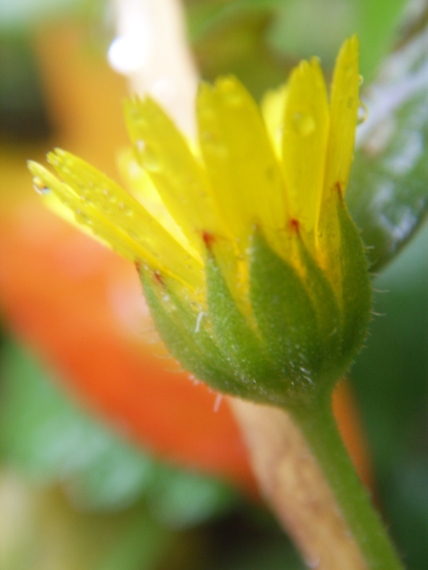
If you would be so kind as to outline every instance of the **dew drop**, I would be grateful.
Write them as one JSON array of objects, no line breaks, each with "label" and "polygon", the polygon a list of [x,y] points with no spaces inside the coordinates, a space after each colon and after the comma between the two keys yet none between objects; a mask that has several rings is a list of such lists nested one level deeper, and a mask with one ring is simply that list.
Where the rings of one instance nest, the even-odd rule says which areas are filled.
[{"label": "dew drop", "polygon": [[92,225],[92,222],[88,216],[79,209],[76,209],[75,212],[75,218],[77,222],[86,225]]},{"label": "dew drop", "polygon": [[232,107],[238,107],[243,103],[243,99],[240,93],[230,90],[224,94],[224,99],[226,103],[227,104]]},{"label": "dew drop", "polygon": [[223,98],[224,102],[232,106],[237,106],[241,105],[243,101],[243,97],[241,93],[240,93],[234,80],[229,78],[226,78],[217,83],[217,87]]},{"label": "dew drop", "polygon": [[150,172],[158,172],[161,168],[161,164],[158,157],[153,149],[149,146],[147,146],[144,152],[141,157],[143,167]]},{"label": "dew drop", "polygon": [[358,125],[362,124],[367,120],[369,112],[367,107],[364,102],[360,101],[360,103],[358,109],[358,114],[357,121]]},{"label": "dew drop", "polygon": [[137,123],[139,127],[143,130],[147,128],[148,128],[148,122],[146,118],[141,115],[141,109],[137,108],[134,108],[135,112],[134,114],[136,123]]},{"label": "dew drop", "polygon": [[295,113],[293,116],[293,123],[294,127],[298,134],[304,137],[309,136],[315,129],[315,121],[312,115],[304,113]]},{"label": "dew drop", "polygon": [[49,162],[54,166],[58,166],[60,163],[60,158],[55,154],[50,154],[49,157]]},{"label": "dew drop", "polygon": [[45,195],[49,193],[50,193],[50,189],[44,184],[40,177],[37,176],[33,178],[33,187],[36,192],[41,195]]},{"label": "dew drop", "polygon": [[135,141],[135,143],[136,147],[139,152],[143,152],[145,150],[146,146],[145,140],[139,139]]},{"label": "dew drop", "polygon": [[119,209],[121,212],[123,214],[128,217],[132,217],[133,215],[133,210],[122,202],[121,201],[118,205]]}]

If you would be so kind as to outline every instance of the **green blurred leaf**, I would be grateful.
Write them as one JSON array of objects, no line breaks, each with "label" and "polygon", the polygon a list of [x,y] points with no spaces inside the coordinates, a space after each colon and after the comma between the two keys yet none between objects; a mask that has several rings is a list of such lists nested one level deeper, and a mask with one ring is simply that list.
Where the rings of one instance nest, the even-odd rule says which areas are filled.
[{"label": "green blurred leaf", "polygon": [[[410,4],[409,0],[353,0],[353,2],[356,18],[353,23],[355,29],[350,33],[357,33],[360,41],[360,67],[363,77],[367,80],[371,79],[379,64],[390,50],[392,41],[397,29],[400,24],[400,20],[403,16],[403,10]],[[350,3],[346,0],[345,3]]]},{"label": "green blurred leaf", "polygon": [[9,343],[2,350],[2,361],[3,391],[0,412],[0,444],[6,457],[34,479],[46,485],[64,481],[70,494],[76,501],[84,503],[88,508],[119,508],[139,499],[145,487],[149,482],[153,468],[151,460],[140,453],[88,417],[47,381],[45,372],[37,362],[16,345]]},{"label": "green blurred leaf", "polygon": [[294,60],[273,53],[265,41],[265,32],[272,17],[270,10],[246,11],[231,10],[227,17],[216,20],[210,26],[206,21],[206,29],[193,40],[194,53],[202,78],[213,81],[217,76],[232,73],[241,80],[256,98],[260,98],[266,90],[283,82],[287,76]]},{"label": "green blurred leaf", "polygon": [[381,60],[390,48],[391,38],[407,0],[284,0],[277,3],[277,12],[267,33],[267,41],[278,52],[284,54],[293,54],[300,59],[316,55],[322,59],[323,65],[326,69],[332,69],[337,51],[344,39],[356,33],[360,40],[360,67],[362,75],[369,79]]},{"label": "green blurred leaf", "polygon": [[[332,69],[338,49],[344,39],[356,32],[359,27],[358,10],[357,2],[350,0],[285,0],[278,4],[275,16],[266,32],[266,40],[275,52],[284,56],[291,55],[297,60],[304,58],[309,58],[315,55],[321,59],[324,69]],[[328,13],[328,18],[324,17]]]},{"label": "green blurred leaf", "polygon": [[222,514],[238,503],[238,498],[230,489],[196,473],[190,473],[182,470],[163,467],[157,471],[156,485],[153,485],[146,499],[152,512],[157,520],[164,522],[167,526],[176,529],[180,529],[202,523],[215,516]]},{"label": "green blurred leaf", "polygon": [[428,441],[426,437],[428,422],[428,223],[408,246],[374,282],[377,290],[375,301],[376,316],[374,316],[367,348],[360,355],[353,368],[353,377],[369,438],[377,481],[376,493],[393,537],[404,557],[407,568],[414,570],[425,570],[428,557],[428,486]]},{"label": "green blurred leaf", "polygon": [[26,34],[0,34],[0,137],[3,141],[8,140],[19,143],[46,139],[50,133],[50,124],[46,109],[36,62],[33,51],[34,47]]},{"label": "green blurred leaf", "polygon": [[20,28],[41,21],[50,17],[55,17],[69,13],[86,0],[16,0],[12,1],[8,0],[0,0],[0,28]]},{"label": "green blurred leaf", "polygon": [[307,567],[286,543],[283,538],[283,540],[271,541],[267,544],[256,547],[252,544],[249,544],[247,550],[234,558],[226,565],[219,566],[218,570],[306,570]]},{"label": "green blurred leaf", "polygon": [[120,513],[98,514],[80,512],[74,509],[57,488],[42,490],[30,484],[11,470],[0,472],[0,514],[2,535],[0,543],[0,561],[2,570],[154,570],[165,557],[172,545],[174,537],[168,530],[156,523],[144,508],[138,507]]},{"label": "green blurred leaf", "polygon": [[366,122],[359,127],[356,154],[347,195],[347,202],[356,225],[361,229],[364,242],[369,248],[368,252],[372,270],[377,270],[394,256],[408,240],[426,215],[428,206],[428,155],[427,148],[428,126],[428,53],[426,49],[428,38],[427,26],[393,53],[383,65],[378,80],[362,95],[370,113]]},{"label": "green blurred leaf", "polygon": [[320,57],[327,74],[332,70],[338,50],[345,38],[357,33],[360,39],[360,52],[361,72],[366,78],[370,78],[382,58],[390,50],[391,41],[406,0],[208,0],[186,0],[189,36],[194,47],[198,63],[203,77],[210,79],[222,74],[233,73],[250,89],[255,97],[259,98],[263,92],[284,82],[290,70],[299,60],[315,55]]},{"label": "green blurred leaf", "polygon": [[274,9],[284,4],[284,0],[184,0],[184,4],[187,10],[188,16],[188,30],[191,41],[197,41],[217,28],[229,24],[231,20],[238,19],[253,14],[267,14]]},{"label": "green blurred leaf", "polygon": [[36,27],[52,21],[59,20],[65,21],[71,17],[82,19],[88,21],[102,21],[102,17],[105,12],[106,0],[0,0],[0,33],[25,33],[32,30]]},{"label": "green blurred leaf", "polygon": [[14,465],[34,480],[46,486],[61,483],[73,504],[87,510],[104,511],[123,509],[144,499],[153,513],[158,514],[162,521],[170,522],[176,527],[196,524],[220,513],[229,508],[237,500],[234,492],[221,482],[196,473],[191,473],[163,464],[138,450],[77,408],[46,375],[39,363],[21,348],[8,342],[2,349],[2,398],[0,408],[0,449],[5,460]]},{"label": "green blurred leaf", "polygon": [[274,516],[260,505],[252,503],[246,503],[236,510],[228,517],[211,525],[210,541],[207,550],[213,551],[210,555],[211,564],[204,565],[200,568],[212,570],[302,570],[307,567],[289,537],[285,535]]}]

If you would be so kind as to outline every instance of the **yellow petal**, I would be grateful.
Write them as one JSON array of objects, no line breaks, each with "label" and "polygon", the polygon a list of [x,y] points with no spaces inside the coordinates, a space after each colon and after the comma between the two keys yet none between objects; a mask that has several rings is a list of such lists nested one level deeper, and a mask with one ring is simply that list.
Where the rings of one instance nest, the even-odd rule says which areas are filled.
[{"label": "yellow petal", "polygon": [[197,253],[186,238],[167,209],[148,174],[140,165],[135,156],[134,152],[130,148],[120,152],[118,156],[118,169],[125,186],[129,193],[137,199],[141,203],[151,216],[157,220],[169,234],[170,234],[187,250],[192,250],[193,257],[198,257]]},{"label": "yellow petal", "polygon": [[281,146],[284,115],[284,111],[287,89],[287,85],[283,85],[277,89],[267,91],[263,97],[261,103],[261,107],[262,113],[272,145],[278,157],[281,158]]},{"label": "yellow petal", "polygon": [[127,239],[115,225],[111,224],[100,215],[98,211],[91,212],[91,205],[75,193],[71,187],[60,181],[52,174],[36,163],[29,162],[29,168],[33,175],[36,189],[43,194],[43,199],[46,204],[63,218],[72,223],[76,223],[80,230],[84,230],[94,235],[124,257],[132,261],[139,261],[143,259],[144,252],[137,243]]},{"label": "yellow petal", "polygon": [[292,73],[289,81],[285,105],[282,150],[284,173],[290,205],[290,216],[298,220],[308,232],[313,231],[318,221],[324,178],[325,160],[328,136],[329,121],[327,95],[324,78],[318,60],[313,59],[309,62],[303,61]]},{"label": "yellow petal", "polygon": [[271,145],[258,107],[243,86],[234,77],[218,79],[214,87],[202,85],[198,93],[197,110],[200,145],[215,197],[228,226],[233,230],[239,244],[245,249],[246,239],[254,224],[259,224],[268,235],[274,236],[284,227],[286,218],[285,195],[281,172]]},{"label": "yellow petal", "polygon": [[214,204],[206,177],[202,168],[196,161],[183,136],[162,109],[149,97],[144,100],[127,101],[126,107],[127,125],[142,165],[148,172],[162,200],[177,224],[194,248],[203,251],[203,232],[216,233],[224,231]]},{"label": "yellow petal", "polygon": [[48,155],[48,160],[54,167],[64,182],[60,182],[50,173],[38,165],[33,163],[29,166],[32,172],[74,215],[77,222],[83,225],[121,254],[135,262],[145,263],[195,287],[199,286],[201,279],[201,261],[193,257],[175,241],[145,209],[131,196],[107,177],[80,159],[60,150]]},{"label": "yellow petal", "polygon": [[359,103],[359,96],[358,45],[358,37],[354,36],[344,43],[338,56],[333,77],[330,110],[330,132],[326,167],[325,190],[326,195],[335,188],[339,189],[344,194],[347,184],[352,160]]}]

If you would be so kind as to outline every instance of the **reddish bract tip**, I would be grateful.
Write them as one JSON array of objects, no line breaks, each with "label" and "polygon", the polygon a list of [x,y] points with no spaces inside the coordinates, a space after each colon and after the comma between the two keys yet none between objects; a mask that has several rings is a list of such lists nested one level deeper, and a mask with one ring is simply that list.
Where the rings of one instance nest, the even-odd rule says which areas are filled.
[{"label": "reddish bract tip", "polygon": [[343,186],[341,182],[339,181],[337,181],[335,185],[335,188],[339,195],[342,200],[343,197]]},{"label": "reddish bract tip", "polygon": [[162,275],[158,272],[160,271],[155,270],[153,274],[155,281],[159,284],[163,286],[164,285],[164,281]]},{"label": "reddish bract tip", "polygon": [[215,239],[213,235],[205,231],[203,231],[202,234],[202,238],[206,246],[210,251],[213,243],[214,243]]},{"label": "reddish bract tip", "polygon": [[300,224],[298,220],[294,218],[290,220],[290,227],[291,231],[293,231],[297,233],[299,233]]}]

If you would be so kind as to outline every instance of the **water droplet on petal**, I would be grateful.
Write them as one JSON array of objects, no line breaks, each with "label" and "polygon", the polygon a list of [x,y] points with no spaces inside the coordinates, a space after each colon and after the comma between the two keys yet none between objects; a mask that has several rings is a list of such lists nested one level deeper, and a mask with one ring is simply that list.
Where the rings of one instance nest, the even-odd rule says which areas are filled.
[{"label": "water droplet on petal", "polygon": [[51,191],[50,190],[39,177],[37,177],[37,176],[33,178],[33,187],[36,192],[41,195],[45,195],[49,193]]},{"label": "water droplet on petal", "polygon": [[223,100],[226,104],[231,106],[236,107],[241,105],[243,101],[243,96],[240,92],[235,80],[231,78],[223,78],[216,83],[216,88],[221,96]]},{"label": "water droplet on petal", "polygon": [[161,169],[161,165],[158,157],[155,152],[153,148],[149,146],[147,146],[144,152],[141,157],[143,167],[150,172],[157,172]]},{"label": "water droplet on petal", "polygon": [[304,137],[309,136],[315,129],[315,121],[312,115],[304,113],[295,113],[293,116],[293,123],[294,127],[298,134]]},{"label": "water droplet on petal", "polygon": [[360,101],[360,103],[358,109],[358,113],[357,122],[359,125],[363,123],[367,120],[369,112],[367,107],[364,102]]},{"label": "water droplet on petal", "polygon": [[123,202],[119,202],[118,207],[121,213],[128,217],[132,217],[134,214],[133,210],[125,204]]},{"label": "water droplet on petal", "polygon": [[145,140],[139,139],[135,141],[135,143],[136,147],[139,152],[143,152],[145,150],[146,146]]}]

